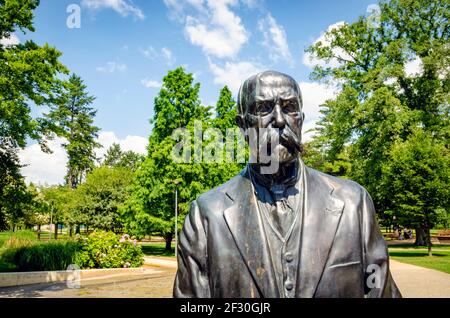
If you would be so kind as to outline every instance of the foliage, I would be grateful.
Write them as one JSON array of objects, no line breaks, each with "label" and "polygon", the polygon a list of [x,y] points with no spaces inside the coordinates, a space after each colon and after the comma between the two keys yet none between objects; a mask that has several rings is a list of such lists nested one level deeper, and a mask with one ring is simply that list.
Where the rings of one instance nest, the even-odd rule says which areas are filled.
[{"label": "foliage", "polygon": [[95,231],[87,237],[79,237],[78,241],[81,247],[80,252],[77,257],[77,264],[82,268],[113,268],[138,267],[143,264],[143,254],[140,246],[136,242],[135,240],[131,240],[127,234],[120,237],[111,232]]},{"label": "foliage", "polygon": [[32,202],[32,197],[28,191],[23,178],[20,173],[20,164],[16,149],[12,147],[12,143],[0,138],[0,230],[6,230],[11,225],[16,225],[24,215],[24,207]]},{"label": "foliage", "polygon": [[67,241],[65,242],[51,241],[50,242],[35,244],[28,246],[21,247],[14,251],[14,256],[13,261],[19,271],[45,271],[66,270],[69,265],[75,263],[77,258],[77,252],[79,248],[77,242]]},{"label": "foliage", "polygon": [[[149,139],[148,156],[136,173],[135,183],[131,189],[132,194],[123,209],[122,214],[127,230],[135,235],[156,234],[163,236],[166,240],[166,249],[170,249],[170,243],[174,234],[175,213],[174,208],[175,190],[178,190],[178,207],[179,219],[178,226],[181,227],[184,217],[188,212],[190,202],[202,193],[222,183],[227,180],[241,169],[241,165],[233,163],[204,163],[194,162],[191,157],[187,162],[179,163],[172,161],[172,151],[177,143],[172,137],[173,130],[177,128],[183,128],[193,141],[195,121],[201,122],[201,131],[214,127],[224,132],[227,125],[234,125],[230,118],[236,112],[235,103],[228,88],[223,89],[216,107],[217,117],[211,118],[210,107],[201,106],[198,93],[200,86],[199,82],[194,84],[192,74],[185,73],[184,68],[177,68],[164,77],[161,91],[155,99],[155,114],[151,121],[155,125]],[[189,142],[190,151],[193,155],[195,150]]]},{"label": "foliage", "polygon": [[[62,85],[57,76],[67,73],[67,69],[59,62],[61,53],[47,44],[40,46],[29,40],[24,43],[13,45],[0,44],[0,141],[9,140],[13,147],[25,147],[27,138],[39,141],[45,150],[47,150],[44,139],[54,128],[52,121],[45,117],[35,118],[31,116],[31,105],[41,106],[50,104]],[[8,38],[17,30],[34,32],[33,22],[33,12],[39,4],[39,0],[1,0],[0,5],[0,39]]]},{"label": "foliage", "polygon": [[80,224],[86,223],[87,218],[77,207],[76,203],[78,199],[76,190],[67,185],[68,186],[58,186],[44,187],[40,188],[42,206],[41,210],[42,212],[42,216],[46,216],[47,221],[48,220],[52,219],[52,223],[57,224],[64,224],[70,227]]},{"label": "foliage", "polygon": [[133,180],[133,172],[123,167],[110,168],[105,166],[96,168],[90,173],[87,176],[86,182],[80,185],[74,192],[74,203],[71,208],[72,209],[79,212],[83,217],[83,223],[97,229],[117,231],[123,227],[119,217],[119,210],[128,197],[128,192],[127,187],[131,185]]},{"label": "foliage", "polygon": [[[49,152],[46,142],[46,138],[51,138],[56,130],[53,120],[45,116],[33,116],[32,107],[38,108],[53,103],[62,85],[60,76],[67,73],[67,69],[59,62],[61,53],[47,44],[40,46],[29,40],[23,43],[8,44],[4,40],[0,46],[0,229],[5,229],[8,225],[15,226],[31,222],[29,210],[35,208],[34,194],[28,192],[24,181],[20,173],[20,166],[17,154],[18,148],[24,148],[28,140],[38,141],[44,151]],[[0,39],[7,39],[13,37],[15,32],[34,32],[33,21],[34,16],[33,12],[39,4],[39,0],[0,0]]]},{"label": "foliage", "polygon": [[[311,78],[338,86],[341,92],[336,99],[327,101],[321,111],[323,115],[314,142],[323,159],[333,165],[342,154],[352,163],[345,175],[359,182],[366,187],[371,194],[378,211],[384,211],[382,219],[393,223],[394,217],[405,226],[412,225],[418,226],[427,231],[434,222],[437,210],[442,207],[448,209],[448,177],[444,176],[448,168],[448,161],[442,157],[448,155],[450,126],[449,121],[449,74],[450,58],[448,40],[449,30],[448,23],[450,3],[436,0],[391,0],[380,2],[380,25],[374,25],[373,19],[362,17],[352,24],[344,24],[329,31],[324,35],[325,41],[319,41],[306,50],[310,55],[323,61],[314,68]],[[422,67],[414,74],[407,73],[407,68],[413,61]],[[412,180],[423,183],[411,184]],[[444,171],[429,171],[440,168]]]},{"label": "foliage", "polygon": [[450,184],[450,154],[444,143],[434,140],[423,131],[419,130],[403,142],[395,142],[391,150],[391,159],[382,166],[384,176],[381,185],[387,193],[391,193],[391,200],[398,209],[393,214],[402,225],[411,228],[422,228],[429,229],[433,228],[438,220],[438,216],[435,210],[437,208],[448,210],[450,206],[450,194],[448,185]]},{"label": "foliage", "polygon": [[86,173],[90,171],[94,166],[95,156],[94,149],[100,145],[95,141],[99,128],[93,125],[93,120],[96,114],[96,110],[89,106],[95,99],[86,92],[86,86],[81,78],[73,73],[64,84],[48,116],[51,119],[57,124],[57,131],[59,135],[67,139],[67,143],[63,145],[68,155],[68,159],[66,181],[72,188],[76,188],[83,179]]},{"label": "foliage", "polygon": [[124,151],[121,149],[119,144],[114,143],[107,151],[108,152],[104,155],[104,159],[101,165],[107,166],[112,168],[119,167],[125,168],[129,169],[133,171],[137,170],[140,165],[144,160],[145,156],[132,151]]}]

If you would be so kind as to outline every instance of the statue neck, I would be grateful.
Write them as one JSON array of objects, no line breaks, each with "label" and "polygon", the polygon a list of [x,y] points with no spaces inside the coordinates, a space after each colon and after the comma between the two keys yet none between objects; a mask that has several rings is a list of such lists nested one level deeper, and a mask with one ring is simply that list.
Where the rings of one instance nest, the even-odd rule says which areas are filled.
[{"label": "statue neck", "polygon": [[257,164],[249,164],[250,172],[254,180],[268,189],[275,187],[283,187],[283,188],[294,185],[300,177],[300,159],[296,158],[296,159],[290,162],[281,164],[281,162],[277,172],[273,174],[261,174],[261,165]]}]

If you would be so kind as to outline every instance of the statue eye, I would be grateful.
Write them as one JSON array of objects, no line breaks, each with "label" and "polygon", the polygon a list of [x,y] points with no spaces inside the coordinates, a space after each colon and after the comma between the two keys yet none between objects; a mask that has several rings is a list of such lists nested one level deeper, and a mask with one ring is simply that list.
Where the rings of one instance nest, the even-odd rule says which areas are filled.
[{"label": "statue eye", "polygon": [[287,100],[289,101],[285,101],[283,105],[283,111],[287,113],[298,112],[298,106],[296,102],[292,100]]},{"label": "statue eye", "polygon": [[258,113],[265,114],[267,114],[271,112],[273,108],[273,103],[266,101],[261,101],[263,102],[258,102],[258,108],[257,106]]}]

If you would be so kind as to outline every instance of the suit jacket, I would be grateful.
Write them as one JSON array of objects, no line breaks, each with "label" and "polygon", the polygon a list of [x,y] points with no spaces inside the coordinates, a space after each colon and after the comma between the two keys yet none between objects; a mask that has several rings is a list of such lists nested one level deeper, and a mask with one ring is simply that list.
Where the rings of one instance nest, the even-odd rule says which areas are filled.
[{"label": "suit jacket", "polygon": [[[372,201],[366,190],[358,184],[352,181],[339,179],[305,167],[305,197],[300,242],[300,257],[296,285],[296,297],[402,297],[390,275],[386,243],[379,230]],[[264,297],[274,298],[282,297],[277,288],[261,217],[257,211],[252,185],[248,173],[248,169],[244,169],[241,173],[221,186],[203,194],[196,200],[192,202],[179,239],[178,250],[178,268],[173,291],[174,297],[241,297],[245,298]]]}]

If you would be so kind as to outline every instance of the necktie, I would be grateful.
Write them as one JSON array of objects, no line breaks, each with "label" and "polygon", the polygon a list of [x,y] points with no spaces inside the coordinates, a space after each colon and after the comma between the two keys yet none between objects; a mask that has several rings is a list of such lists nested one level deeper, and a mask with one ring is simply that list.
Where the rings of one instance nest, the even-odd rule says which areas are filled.
[{"label": "necktie", "polygon": [[292,218],[292,209],[289,204],[288,204],[284,186],[274,185],[271,189],[271,193],[275,204],[272,209],[271,213],[274,221],[278,230],[281,234],[284,239],[291,225]]}]

